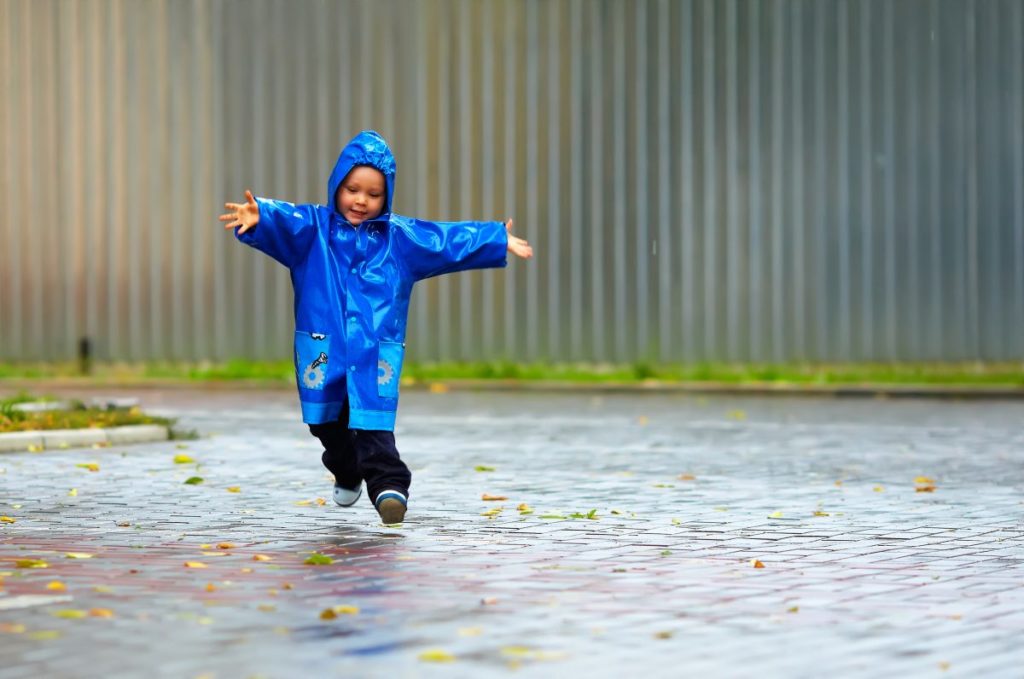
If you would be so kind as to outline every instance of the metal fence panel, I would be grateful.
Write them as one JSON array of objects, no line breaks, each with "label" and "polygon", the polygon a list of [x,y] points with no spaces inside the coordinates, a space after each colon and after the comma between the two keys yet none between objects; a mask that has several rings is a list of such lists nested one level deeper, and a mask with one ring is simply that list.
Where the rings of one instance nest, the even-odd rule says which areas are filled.
[{"label": "metal fence panel", "polygon": [[291,289],[287,271],[230,239],[214,220],[224,199],[239,199],[244,189],[297,202],[323,202],[326,177],[342,144],[361,128],[376,127],[391,141],[399,162],[395,210],[433,219],[513,218],[538,251],[535,261],[429,281],[418,288],[410,311],[411,358],[583,361],[1015,360],[1024,358],[1024,5],[1016,0],[449,0],[362,2],[353,0],[0,0],[0,141],[0,360],[71,358],[79,337],[91,337],[101,359],[286,358],[291,342]]}]

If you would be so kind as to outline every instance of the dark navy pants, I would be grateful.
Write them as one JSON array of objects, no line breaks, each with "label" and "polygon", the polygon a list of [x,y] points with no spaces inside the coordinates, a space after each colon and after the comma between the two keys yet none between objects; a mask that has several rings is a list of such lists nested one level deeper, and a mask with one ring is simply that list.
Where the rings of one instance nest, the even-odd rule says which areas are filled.
[{"label": "dark navy pants", "polygon": [[412,474],[399,456],[393,432],[389,431],[349,429],[349,405],[347,400],[337,420],[333,422],[309,425],[310,432],[321,441],[324,448],[322,462],[334,475],[339,485],[348,489],[355,489],[365,480],[370,501],[375,502],[378,494],[385,490],[396,490],[408,497]]}]

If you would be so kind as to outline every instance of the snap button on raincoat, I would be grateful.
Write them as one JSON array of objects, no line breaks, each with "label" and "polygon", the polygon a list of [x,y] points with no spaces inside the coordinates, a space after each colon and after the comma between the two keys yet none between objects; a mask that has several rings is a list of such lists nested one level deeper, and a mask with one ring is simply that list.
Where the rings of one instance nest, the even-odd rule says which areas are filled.
[{"label": "snap button on raincoat", "polygon": [[[503,222],[430,222],[391,213],[395,182],[395,158],[383,138],[372,130],[359,133],[340,153],[328,182],[327,205],[297,204],[258,197],[259,223],[236,238],[270,256],[289,269],[294,291],[295,336],[294,356],[298,390],[304,423],[317,424],[336,420],[347,397],[351,429],[394,430],[410,297],[415,282],[432,276],[478,268],[506,266],[507,234]],[[387,192],[383,214],[354,228],[336,209],[336,193],[346,175],[359,164],[374,167],[385,175]]]}]

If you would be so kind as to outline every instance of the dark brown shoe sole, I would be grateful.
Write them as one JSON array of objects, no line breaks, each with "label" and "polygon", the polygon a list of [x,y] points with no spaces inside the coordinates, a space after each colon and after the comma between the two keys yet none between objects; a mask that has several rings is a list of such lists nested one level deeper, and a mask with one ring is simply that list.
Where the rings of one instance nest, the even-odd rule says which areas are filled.
[{"label": "dark brown shoe sole", "polygon": [[397,499],[389,497],[381,501],[377,509],[384,524],[395,524],[403,522],[406,511],[406,506]]}]

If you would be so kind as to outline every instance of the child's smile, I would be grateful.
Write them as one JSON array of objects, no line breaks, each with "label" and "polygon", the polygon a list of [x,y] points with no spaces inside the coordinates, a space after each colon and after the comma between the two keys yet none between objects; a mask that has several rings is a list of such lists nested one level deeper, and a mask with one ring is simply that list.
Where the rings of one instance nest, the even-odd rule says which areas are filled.
[{"label": "child's smile", "polygon": [[383,211],[385,205],[386,187],[384,174],[374,168],[367,166],[357,166],[351,170],[342,182],[338,190],[336,198],[336,207],[339,213],[353,226],[357,226],[363,222],[378,217]]}]

